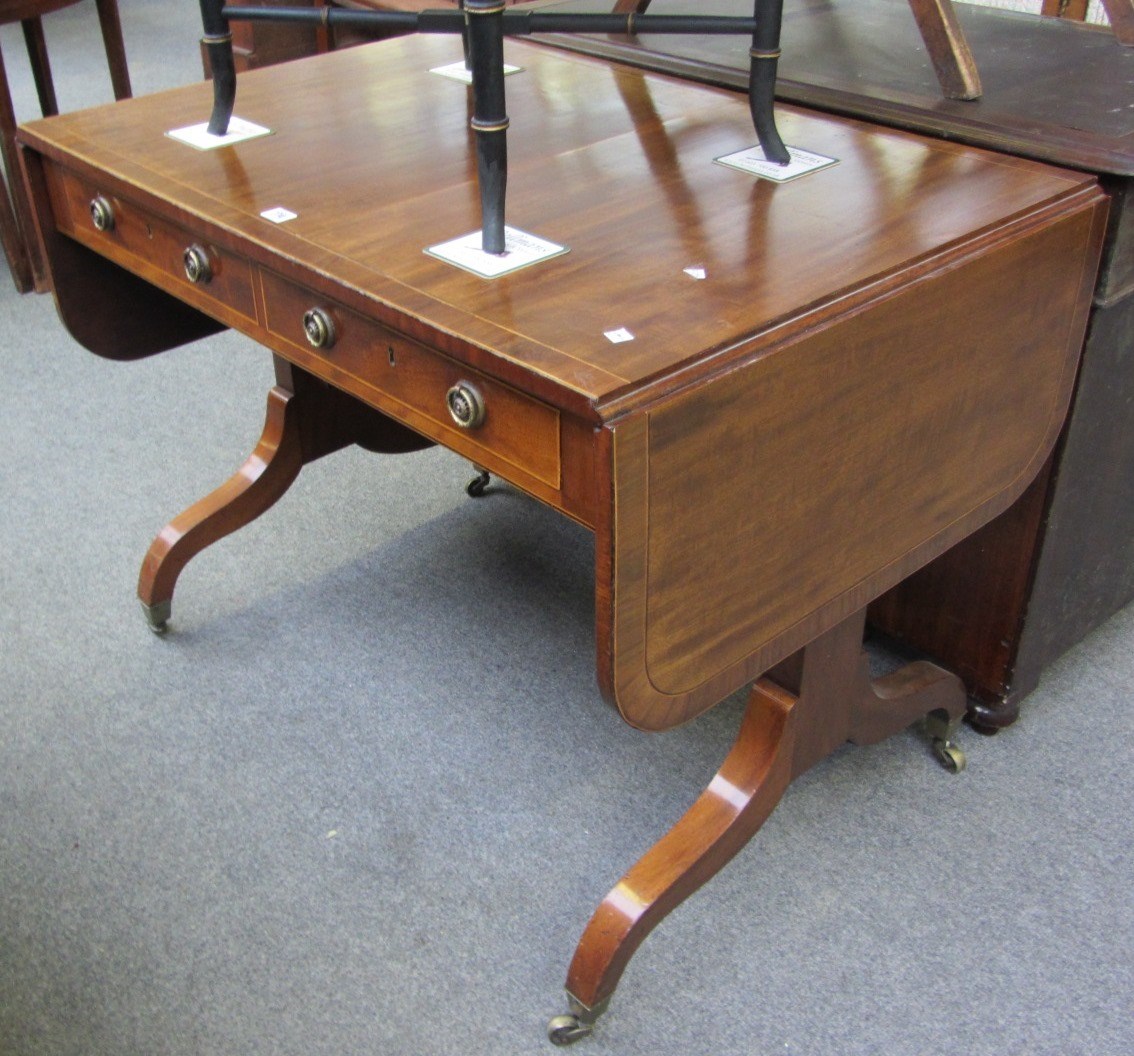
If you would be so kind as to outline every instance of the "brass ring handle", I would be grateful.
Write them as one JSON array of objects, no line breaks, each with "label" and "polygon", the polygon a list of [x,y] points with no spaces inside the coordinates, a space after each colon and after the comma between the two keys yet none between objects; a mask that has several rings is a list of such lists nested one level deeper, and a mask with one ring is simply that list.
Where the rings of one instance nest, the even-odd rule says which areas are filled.
[{"label": "brass ring handle", "polygon": [[465,429],[474,429],[483,424],[486,416],[486,408],[484,400],[479,391],[469,382],[462,381],[450,388],[446,395],[446,402],[451,416],[458,426]]},{"label": "brass ring handle", "polygon": [[92,199],[89,205],[90,216],[94,227],[101,232],[107,232],[113,229],[115,225],[115,216],[113,207],[110,201],[101,194]]},{"label": "brass ring handle", "polygon": [[316,349],[329,349],[334,345],[337,336],[334,321],[328,312],[321,308],[316,307],[304,312],[302,323],[307,342]]},{"label": "brass ring handle", "polygon": [[190,282],[197,284],[206,284],[211,281],[213,274],[212,264],[207,250],[198,245],[192,245],[184,250],[183,259],[185,273]]}]

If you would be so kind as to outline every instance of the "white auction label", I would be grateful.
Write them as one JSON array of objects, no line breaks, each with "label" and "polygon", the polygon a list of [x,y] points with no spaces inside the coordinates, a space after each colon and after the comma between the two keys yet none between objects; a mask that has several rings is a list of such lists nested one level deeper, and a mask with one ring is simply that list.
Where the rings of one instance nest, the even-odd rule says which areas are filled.
[{"label": "white auction label", "polygon": [[454,240],[425,248],[425,253],[485,278],[494,278],[566,253],[568,248],[514,228],[505,226],[505,251],[500,255],[485,253],[482,248],[482,232],[478,230]]},{"label": "white auction label", "polygon": [[693,266],[683,269],[684,273],[694,279],[699,280],[703,280],[707,278],[707,270],[703,267],[697,266]]},{"label": "white auction label", "polygon": [[614,330],[604,332],[604,336],[612,343],[622,343],[634,340],[634,335],[628,330],[624,328],[619,328]]},{"label": "white auction label", "polygon": [[[430,73],[458,81],[467,85],[472,85],[472,72],[465,64],[463,60],[457,62],[429,69]],[[522,71],[522,67],[504,63],[503,70],[505,77]]]},{"label": "white auction label", "polygon": [[220,136],[208,133],[208,122],[169,131],[165,134],[198,150],[211,150],[272,134],[270,129],[232,116],[227,132]]},{"label": "white auction label", "polygon": [[259,216],[277,224],[281,224],[297,218],[298,214],[283,207],[277,207],[260,212]]},{"label": "white auction label", "polygon": [[786,166],[766,158],[761,147],[757,145],[748,149],[714,159],[718,163],[756,176],[760,178],[782,183],[836,164],[839,160],[794,147],[787,147],[790,160]]}]

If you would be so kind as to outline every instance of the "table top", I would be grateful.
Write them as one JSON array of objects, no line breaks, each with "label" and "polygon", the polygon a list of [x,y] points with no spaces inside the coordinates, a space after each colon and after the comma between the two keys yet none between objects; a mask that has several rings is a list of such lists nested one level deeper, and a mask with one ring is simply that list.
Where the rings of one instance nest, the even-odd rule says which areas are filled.
[{"label": "table top", "polygon": [[[35,147],[177,209],[264,263],[295,260],[376,317],[411,333],[424,323],[447,339],[446,350],[572,411],[607,417],[673,380],[717,368],[721,357],[805,325],[816,306],[877,285],[974,238],[1006,218],[1066,196],[1090,183],[1085,177],[957,145],[784,106],[777,113],[786,142],[839,160],[829,168],[780,185],[714,163],[714,159],[755,143],[746,101],[734,93],[510,41],[505,56],[524,71],[507,79],[510,165],[507,216],[511,225],[569,247],[568,254],[500,279],[485,280],[428,256],[422,250],[479,228],[467,87],[427,71],[461,56],[455,38],[409,37],[248,73],[238,83],[236,114],[274,133],[217,151],[198,151],[165,136],[167,131],[207,119],[211,89],[197,85],[27,125],[21,135]],[[299,215],[277,225],[259,215],[276,206]],[[615,345],[605,334],[628,330],[634,339]],[[706,280],[690,277],[689,267],[704,268]]]},{"label": "table top", "polygon": [[[980,73],[984,93],[978,101],[945,100],[906,0],[785,0],[777,95],[785,100],[1043,160],[1101,173],[1134,176],[1134,48],[1120,46],[1108,28],[958,2],[956,11]],[[554,37],[556,43],[714,83],[741,87],[747,85],[748,45],[743,38],[651,34],[633,38],[606,36]],[[751,0],[699,0],[694,6],[703,14],[749,14]],[[566,0],[539,5],[557,11],[610,10],[607,0]],[[649,14],[689,13],[689,0],[652,0]]]}]

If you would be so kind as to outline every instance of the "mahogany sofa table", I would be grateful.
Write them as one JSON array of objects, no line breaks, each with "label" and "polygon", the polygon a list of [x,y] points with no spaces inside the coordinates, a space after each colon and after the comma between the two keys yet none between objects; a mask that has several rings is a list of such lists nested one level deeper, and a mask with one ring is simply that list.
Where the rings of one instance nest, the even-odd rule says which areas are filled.
[{"label": "mahogany sofa table", "polygon": [[[729,860],[758,829],[793,778],[848,740],[868,744],[931,714],[945,762],[961,761],[946,738],[965,708],[960,681],[925,663],[870,682],[862,656],[865,605],[1012,503],[1046,461],[1066,413],[1105,224],[1105,200],[1092,177],[786,107],[778,117],[788,142],[838,161],[781,185],[713,162],[754,142],[746,101],[734,94],[527,45],[509,44],[506,55],[524,71],[510,78],[510,224],[567,247],[568,253],[490,281],[422,252],[479,227],[465,86],[427,71],[461,57],[454,39],[403,38],[252,72],[239,80],[236,114],[273,132],[220,150],[195,151],[164,133],[206,119],[212,102],[206,84],[31,124],[21,130],[24,160],[60,314],[80,343],[108,358],[137,359],[230,325],[272,350],[278,368],[262,442],[235,477],[162,530],[144,561],[138,592],[154,622],[166,621],[178,572],[202,547],[256,517],[283,493],[304,463],[351,442],[389,453],[440,442],[595,531],[597,672],[601,691],[632,726],[659,731],[691,719],[746,684],[754,688],[734,749],[687,815],[609,892],[584,932],[567,978],[575,1017],[552,1022],[553,1041],[588,1032],[637,946],[660,919]],[[1024,298],[1012,277],[1031,276]]]},{"label": "mahogany sofa table", "polygon": [[[991,730],[1011,724],[1046,666],[1134,598],[1134,430],[1129,416],[1134,390],[1134,48],[1122,46],[1108,28],[961,3],[956,10],[981,75],[983,95],[977,102],[943,99],[926,52],[901,0],[787,0],[777,95],[793,103],[1095,173],[1113,201],[1073,410],[1053,458],[1021,500],[996,520],[871,606],[870,624],[962,675],[972,696],[969,715],[979,728]],[[653,35],[634,38],[558,36],[554,44],[715,85],[746,87],[747,56],[736,40]],[[747,10],[747,0],[704,0],[697,6],[707,14],[737,14]],[[606,0],[561,0],[553,10],[602,10]],[[660,15],[683,10],[682,0],[652,0],[649,10]],[[1129,19],[1119,26],[1129,43]]]}]

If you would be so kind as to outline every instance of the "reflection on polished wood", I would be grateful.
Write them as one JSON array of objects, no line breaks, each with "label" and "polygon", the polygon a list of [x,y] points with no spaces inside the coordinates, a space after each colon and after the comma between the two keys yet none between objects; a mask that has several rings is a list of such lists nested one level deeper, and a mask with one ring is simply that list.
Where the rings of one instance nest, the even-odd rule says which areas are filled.
[{"label": "reflection on polished wood", "polygon": [[[909,7],[928,52],[943,93],[948,98],[962,100],[975,100],[981,96],[981,83],[976,64],[958,19],[951,0],[909,0]],[[651,0],[616,0],[615,10],[642,13],[649,8]],[[1105,0],[1114,4],[1130,3],[1130,0]]]},{"label": "reflection on polished wood", "polygon": [[[271,505],[306,461],[352,441],[385,452],[436,441],[595,531],[596,666],[601,692],[632,726],[659,731],[686,722],[744,686],[756,685],[736,746],[703,797],[600,907],[571,969],[570,993],[593,1016],[649,928],[743,847],[795,776],[848,740],[869,743],[930,712],[955,720],[963,702],[957,681],[924,664],[872,684],[861,662],[862,611],[871,600],[1000,512],[1023,491],[1049,455],[1068,406],[1102,235],[1106,202],[1090,177],[785,106],[779,119],[790,140],[838,163],[781,185],[713,163],[753,143],[746,100],[733,94],[514,43],[508,59],[525,68],[507,87],[514,139],[509,177],[513,223],[570,251],[491,282],[447,265],[422,250],[476,229],[479,211],[465,87],[426,71],[460,57],[459,42],[411,37],[251,73],[242,80],[238,113],[274,134],[214,152],[192,151],[164,134],[211,109],[207,85],[29,125],[20,134],[61,318],[90,350],[115,359],[137,359],[229,325],[273,351],[279,368],[263,439],[250,467],[159,535],[141,580],[144,602],[166,602],[185,560]],[[456,385],[477,390],[486,413],[472,429],[453,419],[445,396]],[[114,213],[113,227],[96,229],[88,207],[96,197]],[[184,270],[184,248],[197,248],[212,279]],[[315,309],[326,325],[313,343],[302,322]],[[278,205],[297,215],[278,225],[260,214]]]}]

